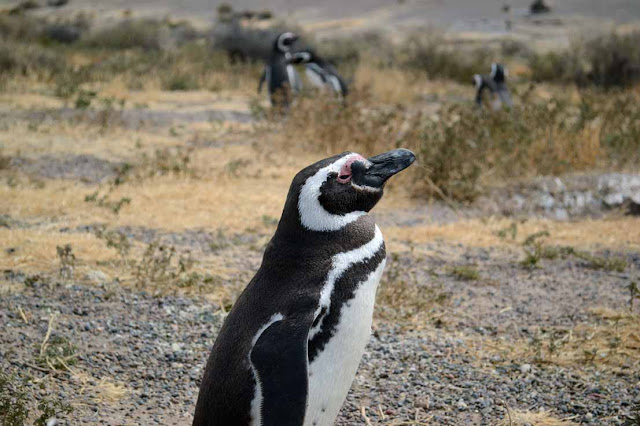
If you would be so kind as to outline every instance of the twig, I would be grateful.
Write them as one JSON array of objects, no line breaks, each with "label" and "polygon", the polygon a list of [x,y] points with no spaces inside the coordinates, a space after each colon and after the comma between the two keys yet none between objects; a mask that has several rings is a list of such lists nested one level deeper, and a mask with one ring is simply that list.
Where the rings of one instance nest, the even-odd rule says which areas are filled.
[{"label": "twig", "polygon": [[366,408],[367,407],[363,406],[361,408],[361,414],[367,425],[368,426],[372,426],[372,424],[366,413]]},{"label": "twig", "polygon": [[29,322],[24,312],[20,306],[18,307],[18,311],[25,324],[29,324]]},{"label": "twig", "polygon": [[507,404],[504,400],[500,400],[501,403],[505,408],[507,412],[509,422],[509,426],[511,426],[513,425],[511,415],[510,410]]},{"label": "twig", "polygon": [[22,363],[15,361],[8,361],[13,365],[20,367],[24,367],[28,368],[45,373],[54,375],[63,380],[67,380],[67,378],[59,375],[70,374],[67,371],[43,368],[33,364],[27,363]]},{"label": "twig", "polygon": [[53,327],[53,323],[55,319],[56,315],[57,314],[52,314],[52,315],[49,320],[48,328],[45,336],[40,348],[40,356],[42,357],[44,354],[46,347],[46,345],[50,337]]}]

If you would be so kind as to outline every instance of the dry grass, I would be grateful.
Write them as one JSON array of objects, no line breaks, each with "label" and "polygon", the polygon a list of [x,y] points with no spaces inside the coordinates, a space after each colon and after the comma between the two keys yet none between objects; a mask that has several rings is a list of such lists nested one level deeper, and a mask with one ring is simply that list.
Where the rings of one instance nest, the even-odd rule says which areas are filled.
[{"label": "dry grass", "polygon": [[593,365],[603,368],[621,368],[635,372],[640,366],[640,316],[624,312],[617,312],[606,309],[590,311],[594,316],[594,322],[585,324],[579,324],[571,328],[553,328],[539,329],[532,336],[515,341],[500,339],[477,341],[474,346],[480,359],[488,359],[493,355],[498,354],[508,362],[519,363],[550,364],[567,367],[575,367],[587,365]]},{"label": "dry grass", "polygon": [[80,384],[79,394],[89,393],[97,403],[115,403],[131,394],[133,391],[120,382],[110,378],[104,377],[100,379],[96,379],[88,373],[77,368],[71,369],[71,379]]},{"label": "dry grass", "polygon": [[520,247],[528,235],[541,231],[548,231],[550,235],[546,240],[548,244],[578,247],[582,249],[596,250],[605,248],[623,251],[636,251],[640,249],[640,229],[637,218],[629,217],[624,217],[608,220],[586,220],[574,222],[558,222],[550,220],[530,220],[518,225],[518,236],[514,241],[498,237],[498,231],[509,227],[513,222],[507,219],[473,220],[467,220],[444,225],[425,225],[413,227],[385,227],[384,234],[394,240],[422,243],[438,240],[478,247],[510,247],[520,251]]},{"label": "dry grass", "polygon": [[567,426],[576,425],[579,423],[571,422],[572,418],[566,419],[560,419],[543,410],[537,412],[518,410],[510,410],[509,416],[506,417],[500,424],[500,426],[525,426],[529,425],[536,426]]}]

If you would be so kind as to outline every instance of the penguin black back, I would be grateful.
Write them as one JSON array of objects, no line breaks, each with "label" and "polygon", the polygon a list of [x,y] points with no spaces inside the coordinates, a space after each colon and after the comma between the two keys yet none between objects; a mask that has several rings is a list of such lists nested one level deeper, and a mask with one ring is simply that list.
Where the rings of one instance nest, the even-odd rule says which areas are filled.
[{"label": "penguin black back", "polygon": [[[267,246],[260,268],[234,305],[220,331],[212,350],[204,372],[193,425],[258,426],[275,426],[328,425],[333,423],[352,380],[363,349],[370,331],[371,313],[367,310],[357,331],[361,334],[354,346],[344,346],[345,337],[333,338],[341,333],[352,336],[352,328],[362,315],[346,321],[347,316],[361,311],[349,311],[351,305],[373,308],[373,297],[384,263],[384,244],[378,228],[367,214],[382,197],[384,184],[389,177],[409,166],[416,159],[409,150],[396,150],[368,159],[353,153],[345,153],[323,160],[304,169],[293,179],[276,232]],[[337,391],[318,379],[340,373],[342,384]],[[360,303],[359,288],[369,284],[365,306]],[[334,359],[336,348],[344,351],[347,356]],[[345,368],[339,369],[341,362],[347,362]]]}]

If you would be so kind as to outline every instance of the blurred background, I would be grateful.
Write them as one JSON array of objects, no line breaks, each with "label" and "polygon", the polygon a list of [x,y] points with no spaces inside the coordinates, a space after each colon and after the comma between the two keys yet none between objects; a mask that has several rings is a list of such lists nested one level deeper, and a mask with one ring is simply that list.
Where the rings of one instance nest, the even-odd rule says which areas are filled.
[{"label": "blurred background", "polygon": [[[276,228],[291,179],[301,168],[330,155],[350,150],[369,156],[401,146],[415,151],[417,164],[389,183],[385,197],[372,213],[385,235],[389,260],[378,294],[373,336],[337,425],[503,425],[640,424],[640,3],[636,0],[471,0],[324,1],[286,0],[220,2],[200,0],[179,1],[5,0],[0,1],[0,419],[5,424],[190,424],[203,367],[219,325],[260,264],[264,248]],[[291,52],[314,52],[349,91],[337,97],[329,86],[316,90],[309,77],[309,63],[287,64],[299,74],[302,86],[284,106],[258,86],[265,68],[288,56],[273,49],[277,36],[286,30],[300,35]]]}]

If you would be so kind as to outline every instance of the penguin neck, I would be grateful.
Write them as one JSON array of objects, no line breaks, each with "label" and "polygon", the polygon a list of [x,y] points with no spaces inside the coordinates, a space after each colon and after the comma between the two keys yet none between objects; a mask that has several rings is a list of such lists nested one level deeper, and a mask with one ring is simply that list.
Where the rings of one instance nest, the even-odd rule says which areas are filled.
[{"label": "penguin neck", "polygon": [[312,251],[319,250],[324,251],[328,249],[331,251],[339,252],[353,249],[361,246],[369,241],[374,237],[376,225],[372,217],[365,213],[359,216],[338,229],[325,231],[310,230],[303,225],[297,210],[286,209],[281,218],[273,238],[273,242],[285,242],[289,243],[294,242],[296,246]]}]

